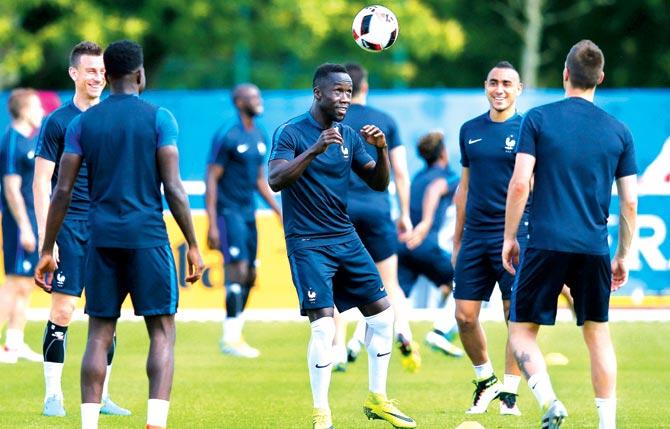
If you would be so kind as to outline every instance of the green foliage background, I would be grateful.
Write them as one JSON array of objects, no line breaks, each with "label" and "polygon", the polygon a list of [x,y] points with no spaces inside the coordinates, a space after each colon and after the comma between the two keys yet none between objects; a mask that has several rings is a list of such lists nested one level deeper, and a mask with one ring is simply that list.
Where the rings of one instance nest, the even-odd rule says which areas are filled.
[{"label": "green foliage background", "polygon": [[518,65],[526,48],[521,30],[528,20],[524,11],[529,2],[537,3],[542,11],[543,21],[537,87],[560,87],[560,75],[565,55],[572,44],[582,38],[590,38],[600,45],[606,56],[607,87],[657,87],[670,85],[670,2],[663,0],[469,0],[389,0],[382,3],[397,14],[401,29],[396,47],[379,54],[367,53],[356,47],[351,36],[351,22],[357,11],[367,4],[359,0],[247,0],[225,1],[195,0],[3,0],[0,4],[0,88],[22,85],[56,89],[71,88],[66,71],[68,50],[79,40],[90,39],[104,45],[116,39],[131,38],[144,44],[150,86],[156,88],[217,88],[248,80],[256,82],[263,88],[304,88],[309,86],[314,66],[327,61],[360,61],[370,69],[373,85],[380,88],[403,87],[471,87],[481,85],[487,70],[500,59],[507,59]]}]

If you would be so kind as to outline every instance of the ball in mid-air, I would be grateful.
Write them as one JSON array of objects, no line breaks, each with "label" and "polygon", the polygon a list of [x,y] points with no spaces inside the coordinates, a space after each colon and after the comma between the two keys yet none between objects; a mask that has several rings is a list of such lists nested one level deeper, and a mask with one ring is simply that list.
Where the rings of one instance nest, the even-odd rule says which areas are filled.
[{"label": "ball in mid-air", "polygon": [[376,5],[366,7],[359,12],[354,19],[352,27],[353,37],[357,44],[365,50],[375,52],[381,51],[392,46],[397,39],[399,29],[396,17],[392,11],[385,7]]}]

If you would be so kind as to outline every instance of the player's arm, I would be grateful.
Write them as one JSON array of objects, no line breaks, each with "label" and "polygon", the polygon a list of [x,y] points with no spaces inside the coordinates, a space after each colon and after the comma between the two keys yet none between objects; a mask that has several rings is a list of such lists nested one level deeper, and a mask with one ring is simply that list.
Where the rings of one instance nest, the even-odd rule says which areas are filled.
[{"label": "player's arm", "polygon": [[407,241],[407,247],[411,250],[419,246],[428,234],[432,226],[436,211],[439,205],[440,199],[448,192],[449,188],[447,181],[443,178],[439,178],[432,181],[427,188],[422,203],[422,219],[415,227],[410,237]]},{"label": "player's arm", "polygon": [[376,147],[377,151],[377,161],[371,161],[359,167],[356,163],[353,164],[355,172],[367,183],[370,188],[377,191],[383,191],[387,189],[390,179],[390,162],[387,143],[384,133],[377,127],[372,125],[365,125],[360,131],[361,135],[366,142]]},{"label": "player's arm", "polygon": [[51,194],[51,181],[55,167],[54,162],[38,156],[35,159],[35,163],[33,183],[33,191],[35,212],[38,230],[38,242],[39,240],[38,250],[41,251],[43,245],[49,206]]},{"label": "player's arm", "polygon": [[459,184],[454,195],[454,202],[456,210],[456,219],[453,239],[452,266],[455,267],[458,254],[460,251],[466,216],[466,206],[469,188],[469,167],[463,167]]},{"label": "player's arm", "polygon": [[17,174],[7,174],[3,176],[3,189],[9,210],[16,222],[19,228],[21,246],[28,252],[34,252],[36,245],[36,239],[33,232],[31,223],[27,213],[25,201],[21,193],[22,177]]},{"label": "player's arm", "polygon": [[[343,145],[343,140],[338,128],[330,128],[325,130],[320,134],[319,138],[313,145],[296,157],[289,159],[277,158],[271,159],[269,163],[269,172],[268,179],[269,187],[275,192],[282,190],[297,181],[308,166],[318,155],[326,151],[329,145],[334,144]],[[278,145],[283,155],[292,148],[286,147],[288,143],[282,140],[283,136],[280,134]],[[277,147],[273,150],[277,151]]]},{"label": "player's arm", "polygon": [[259,166],[257,179],[256,184],[257,184],[257,188],[262,197],[266,202],[279,217],[281,217],[281,210],[279,206],[275,200],[273,196],[272,191],[265,177],[264,168],[261,166]]},{"label": "player's arm", "polygon": [[620,208],[618,235],[618,245],[612,263],[612,291],[617,290],[626,283],[628,276],[628,269],[625,264],[625,260],[628,255],[631,243],[636,230],[637,204],[638,204],[637,191],[637,175],[632,175],[617,179],[616,182],[619,200],[619,210]]},{"label": "player's arm", "polygon": [[503,255],[502,261],[505,269],[512,274],[515,274],[514,264],[519,264],[519,247],[516,237],[518,231],[518,227],[526,205],[530,191],[534,168],[536,160],[534,156],[527,153],[517,153],[515,163],[514,171],[508,187],[506,204]]},{"label": "player's arm", "polygon": [[400,215],[397,221],[398,232],[401,237],[411,232],[412,226],[409,211],[410,184],[409,175],[407,164],[406,148],[403,146],[397,146],[389,152],[391,166],[393,171],[400,210]]},{"label": "player's arm", "polygon": [[224,172],[224,168],[220,165],[215,163],[211,163],[207,165],[206,182],[206,186],[205,203],[209,226],[208,227],[207,244],[210,249],[220,249],[220,240],[217,219],[217,212],[216,208],[218,195],[217,190],[218,183]]}]

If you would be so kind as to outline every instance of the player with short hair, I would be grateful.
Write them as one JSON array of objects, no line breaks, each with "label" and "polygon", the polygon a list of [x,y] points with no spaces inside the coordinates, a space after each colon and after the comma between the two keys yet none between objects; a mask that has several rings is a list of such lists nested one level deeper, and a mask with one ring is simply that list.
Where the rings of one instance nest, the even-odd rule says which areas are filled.
[{"label": "player with short hair", "polygon": [[34,157],[34,136],[41,124],[44,115],[44,111],[37,92],[29,88],[19,88],[11,91],[8,102],[8,108],[11,118],[11,123],[0,143],[0,176],[2,180],[1,205],[3,209],[2,222],[2,240],[6,280],[0,291],[0,331],[9,320],[4,347],[0,347],[0,363],[16,363],[19,358],[38,362],[42,360],[41,355],[31,350],[24,340],[24,331],[29,297],[34,285],[31,279],[38,257],[36,243],[37,232],[32,192]]},{"label": "player with short hair", "polygon": [[[396,123],[388,114],[367,105],[369,87],[367,70],[358,63],[346,63],[345,67],[352,80],[353,88],[351,104],[342,123],[356,130],[367,124],[374,124],[384,133],[388,146],[389,156],[399,204],[400,213],[395,226],[391,216],[390,194],[387,188],[381,192],[372,190],[358,175],[350,175],[350,183],[347,204],[347,213],[364,245],[375,263],[391,300],[395,316],[395,331],[397,343],[401,352],[403,368],[412,371],[418,370],[420,363],[420,357],[417,344],[413,344],[413,337],[409,322],[410,305],[398,282],[398,263],[397,248],[398,236],[406,236],[412,229],[409,213],[409,176],[406,158],[406,149],[401,143]],[[354,361],[364,343],[365,331],[365,320],[359,319],[354,336],[347,345],[348,353],[344,345],[344,338],[346,334],[346,323],[340,323],[337,316],[338,334],[336,338],[336,357],[340,366],[346,364],[347,359]],[[365,145],[366,152],[376,161],[378,151],[371,145]]]},{"label": "player with short hair", "polygon": [[[85,263],[89,238],[88,221],[89,201],[86,163],[83,163],[74,185],[72,202],[65,218],[63,227],[57,238],[54,253],[58,266],[54,274],[55,278],[54,287],[51,291],[51,308],[43,339],[43,349],[45,388],[45,396],[42,414],[46,416],[65,416],[64,401],[61,383],[69,325],[77,302],[84,289]],[[99,103],[101,94],[105,86],[104,67],[101,48],[95,42],[83,41],[74,46],[70,53],[68,72],[75,85],[75,93],[72,100],[56,110],[46,118],[37,143],[33,189],[39,236],[39,249],[43,243],[51,192],[57,181],[59,161],[64,149],[65,135],[69,123],[82,112]],[[107,355],[107,371],[103,388],[101,413],[115,415],[131,415],[130,411],[116,405],[109,397],[108,386],[116,344],[115,336]]]},{"label": "player with short hair", "polygon": [[146,369],[149,380],[149,396],[147,416],[147,429],[166,428],[174,366],[175,322],[179,292],[175,266],[163,216],[161,184],[170,209],[188,244],[186,282],[198,281],[203,269],[203,263],[197,245],[187,197],[180,179],[177,144],[178,130],[176,121],[168,110],[143,101],[138,97],[145,87],[142,47],[136,43],[125,40],[109,44],[103,55],[110,96],[73,119],[67,129],[64,153],[60,160],[58,180],[48,213],[42,255],[35,273],[35,283],[49,291],[55,286],[47,282],[46,275],[56,269],[53,250],[56,237],[69,207],[73,186],[83,161],[87,164],[91,206],[89,212],[90,244],[86,265],[86,312],[89,316],[89,335],[82,363],[81,380],[82,399],[81,414],[83,429],[97,429],[107,352],[112,343],[116,325],[124,299],[130,294],[136,314],[144,317],[150,340]]},{"label": "player with short hair", "polygon": [[243,340],[242,331],[244,322],[243,313],[256,278],[257,235],[255,213],[255,191],[258,191],[271,208],[280,216],[280,209],[273,197],[264,174],[263,162],[267,146],[267,135],[257,124],[255,118],[263,112],[263,105],[259,89],[254,84],[238,84],[233,90],[233,103],[238,113],[236,120],[221,127],[213,138],[207,170],[206,207],[209,221],[208,236],[208,246],[212,249],[220,250],[224,258],[226,316],[223,323],[223,335],[220,346],[223,353],[241,357],[256,358],[261,353]]},{"label": "player with short hair", "polygon": [[383,419],[398,427],[416,427],[414,420],[402,413],[386,395],[386,380],[393,343],[393,313],[380,277],[372,259],[363,246],[346,212],[347,191],[352,168],[372,189],[383,191],[388,187],[390,171],[387,145],[383,132],[373,125],[366,125],[360,131],[366,142],[376,147],[378,158],[376,163],[364,149],[365,143],[357,131],[341,123],[351,103],[352,81],[345,68],[338,64],[323,64],[317,68],[313,80],[313,102],[309,111],[283,124],[275,131],[269,165],[269,184],[274,191],[282,191],[283,217],[287,248],[293,281],[297,291],[302,315],[309,316],[311,337],[308,347],[308,363],[314,407],[313,414],[313,428],[318,429],[333,428],[328,398],[335,332],[334,305],[340,312],[356,306],[365,317],[367,326],[366,341],[369,366],[369,394],[364,404],[364,411],[368,418]]},{"label": "player with short hair", "polygon": [[[529,110],[522,124],[513,177],[509,184],[502,258],[505,269],[516,276],[513,290],[509,330],[511,347],[530,388],[544,411],[540,427],[552,429],[560,427],[568,412],[554,393],[543,356],[537,342],[539,326],[555,324],[558,297],[565,283],[570,287],[578,326],[583,326],[583,334],[591,362],[591,376],[599,418],[599,429],[616,428],[616,358],[607,323],[610,294],[627,282],[628,270],[625,262],[636,227],[637,195],[637,169],[632,135],[626,126],[593,103],[596,88],[604,79],[604,54],[591,40],[582,40],[570,48],[563,72],[565,99]],[[618,243],[614,257],[610,262],[607,223],[613,181],[617,185],[620,213]],[[531,233],[527,248],[520,258],[516,232],[528,197],[533,172],[534,176],[533,196],[530,212]]]},{"label": "player with short hair", "polygon": [[[410,214],[414,229],[406,242],[399,245],[398,256],[398,279],[404,292],[408,297],[419,276],[423,275],[441,290],[444,298],[448,299],[453,287],[453,277],[454,273],[451,262],[451,256],[440,245],[438,235],[444,224],[447,209],[452,203],[454,194],[459,182],[459,176],[450,168],[448,155],[444,141],[444,133],[435,131],[420,137],[417,147],[419,156],[424,159],[426,166],[413,177],[411,187]],[[449,332],[457,326],[453,313],[449,314],[446,308],[435,321],[433,328],[426,336],[426,341],[432,348],[450,356],[461,357],[465,353],[447,339]]]},{"label": "player with short hair", "polygon": [[[455,283],[456,317],[462,344],[473,365],[476,378],[472,405],[466,413],[474,414],[485,413],[491,401],[500,397],[500,413],[506,415],[520,415],[516,400],[520,378],[520,373],[508,344],[505,355],[505,373],[503,383],[498,381],[488,354],[486,336],[478,319],[483,301],[488,301],[496,284],[500,287],[506,322],[509,317],[510,296],[513,279],[502,267],[500,253],[502,248],[507,184],[512,174],[515,160],[514,150],[522,118],[516,111],[516,101],[523,88],[518,72],[508,61],[501,61],[490,70],[484,83],[485,93],[490,106],[487,112],[467,122],[461,127],[459,140],[463,170],[456,198],[457,218],[452,259],[455,266]],[[526,220],[519,233],[521,243],[525,243]]]}]

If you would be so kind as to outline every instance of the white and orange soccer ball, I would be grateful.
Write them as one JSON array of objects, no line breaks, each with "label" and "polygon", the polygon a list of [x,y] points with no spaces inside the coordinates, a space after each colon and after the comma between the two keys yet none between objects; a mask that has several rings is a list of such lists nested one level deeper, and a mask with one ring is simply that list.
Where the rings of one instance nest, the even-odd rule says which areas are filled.
[{"label": "white and orange soccer ball", "polygon": [[352,27],[353,37],[356,42],[362,49],[373,52],[378,52],[391,47],[397,39],[399,30],[398,22],[396,17],[392,11],[385,7],[379,5],[367,6],[359,12],[354,19]]}]

